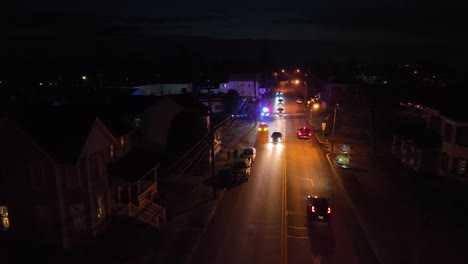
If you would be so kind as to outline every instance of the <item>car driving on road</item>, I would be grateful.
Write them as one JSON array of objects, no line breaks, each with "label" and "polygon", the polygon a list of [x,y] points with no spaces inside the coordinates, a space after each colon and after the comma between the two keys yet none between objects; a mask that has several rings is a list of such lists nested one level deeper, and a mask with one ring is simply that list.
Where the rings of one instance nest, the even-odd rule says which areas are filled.
[{"label": "car driving on road", "polygon": [[312,131],[306,126],[304,126],[297,129],[297,137],[301,139],[310,139],[312,136]]},{"label": "car driving on road", "polygon": [[277,131],[276,131],[272,133],[270,138],[270,142],[273,143],[281,143],[282,141],[282,133]]},{"label": "car driving on road", "polygon": [[269,128],[268,124],[264,123],[260,123],[257,130],[260,132],[268,132]]},{"label": "car driving on road", "polygon": [[332,211],[329,199],[325,197],[321,196],[314,196],[311,195],[307,196],[307,208],[306,206],[308,222],[312,222],[316,221],[323,222],[330,222],[331,218]]},{"label": "car driving on road", "polygon": [[280,107],[278,109],[278,116],[284,116],[284,108]]}]

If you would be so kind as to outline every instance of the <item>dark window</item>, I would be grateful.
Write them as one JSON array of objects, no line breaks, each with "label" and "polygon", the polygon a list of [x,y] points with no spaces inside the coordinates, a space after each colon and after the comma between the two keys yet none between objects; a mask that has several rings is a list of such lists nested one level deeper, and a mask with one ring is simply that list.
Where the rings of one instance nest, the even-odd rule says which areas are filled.
[{"label": "dark window", "polygon": [[444,141],[450,143],[452,143],[453,138],[452,134],[453,136],[453,126],[450,124],[445,124],[444,129]]},{"label": "dark window", "polygon": [[441,169],[446,172],[448,171],[449,162],[449,158],[447,153],[442,153],[441,156]]},{"label": "dark window", "polygon": [[456,134],[455,143],[460,146],[467,147],[468,147],[468,127],[457,127],[456,130]]}]

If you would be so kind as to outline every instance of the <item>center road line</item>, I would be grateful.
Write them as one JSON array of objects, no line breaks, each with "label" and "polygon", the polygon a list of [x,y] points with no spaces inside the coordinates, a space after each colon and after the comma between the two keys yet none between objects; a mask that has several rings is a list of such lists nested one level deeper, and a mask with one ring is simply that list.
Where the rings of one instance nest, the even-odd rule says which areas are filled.
[{"label": "center road line", "polygon": [[288,237],[287,232],[287,217],[286,204],[287,206],[286,199],[286,158],[284,155],[283,159],[282,188],[282,197],[281,218],[281,263],[283,264],[287,264],[288,260],[287,253],[287,241]]}]

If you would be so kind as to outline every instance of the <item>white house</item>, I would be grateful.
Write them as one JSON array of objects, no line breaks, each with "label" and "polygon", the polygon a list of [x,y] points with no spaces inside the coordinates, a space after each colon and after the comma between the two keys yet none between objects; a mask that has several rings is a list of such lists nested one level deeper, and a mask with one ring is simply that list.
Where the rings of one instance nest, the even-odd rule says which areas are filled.
[{"label": "white house", "polygon": [[221,92],[226,93],[230,90],[236,90],[241,97],[248,98],[257,98],[259,95],[259,84],[260,76],[257,74],[230,74],[228,83],[222,83],[218,86]]}]

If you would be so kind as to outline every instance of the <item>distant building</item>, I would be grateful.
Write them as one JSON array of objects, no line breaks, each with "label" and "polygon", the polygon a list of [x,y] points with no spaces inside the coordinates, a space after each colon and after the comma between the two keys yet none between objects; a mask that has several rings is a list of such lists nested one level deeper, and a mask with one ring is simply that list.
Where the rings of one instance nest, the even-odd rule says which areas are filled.
[{"label": "distant building", "polygon": [[251,98],[256,98],[260,95],[259,91],[260,85],[259,83],[260,79],[260,75],[256,74],[234,74],[230,75],[227,83],[221,83],[219,86],[219,90],[224,93],[226,93],[230,90],[236,90],[241,97],[250,99]]},{"label": "distant building", "polygon": [[188,94],[194,93],[193,92],[193,84],[191,83],[160,83],[156,84],[152,84],[140,86],[137,86],[131,87],[137,91],[133,92],[136,94],[147,95],[156,95],[160,96],[165,95]]}]

